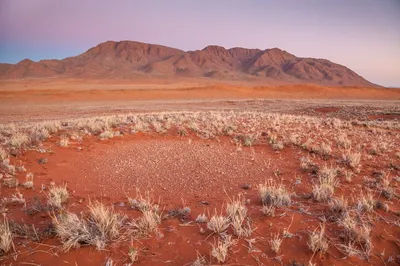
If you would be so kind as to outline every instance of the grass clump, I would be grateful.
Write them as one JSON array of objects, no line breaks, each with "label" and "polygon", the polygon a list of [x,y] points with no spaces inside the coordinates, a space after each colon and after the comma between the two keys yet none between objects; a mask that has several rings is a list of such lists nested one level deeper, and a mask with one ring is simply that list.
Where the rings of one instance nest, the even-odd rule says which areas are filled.
[{"label": "grass clump", "polygon": [[48,197],[48,205],[53,207],[61,209],[62,208],[62,204],[66,203],[69,197],[69,194],[67,189],[66,186],[51,186],[49,190]]},{"label": "grass clump", "polygon": [[361,153],[357,152],[351,152],[351,150],[347,150],[342,156],[343,162],[348,166],[354,169],[355,169],[359,166],[361,158]]},{"label": "grass clump", "polygon": [[69,143],[69,139],[68,136],[61,136],[59,143],[59,146],[62,147],[68,147]]},{"label": "grass clump", "polygon": [[215,233],[220,234],[221,234],[227,230],[230,224],[230,219],[227,217],[222,215],[214,214],[210,219],[207,224],[207,228]]},{"label": "grass clump", "polygon": [[218,240],[218,242],[213,244],[212,247],[211,256],[215,258],[216,258],[219,263],[223,263],[227,261],[229,249],[234,243],[231,236],[229,235],[224,235],[223,239],[222,240]]},{"label": "grass clump", "polygon": [[278,206],[276,207],[285,206],[289,206],[291,203],[291,197],[289,192],[288,192],[283,184],[278,184],[274,181],[270,179],[263,184],[260,184],[258,187],[259,194],[261,201],[263,205]]},{"label": "grass clump", "polygon": [[324,253],[327,251],[329,244],[328,245],[328,240],[325,235],[325,226],[321,226],[320,230],[314,230],[309,236],[308,246],[311,251],[315,253],[318,252]]},{"label": "grass clump", "polygon": [[344,250],[350,255],[355,254],[355,255],[359,254],[363,254],[368,257],[372,249],[372,241],[370,236],[371,228],[365,223],[361,221],[358,223],[355,217],[349,214],[344,216],[340,221],[339,219],[339,225],[344,228],[345,239],[348,245],[344,245]]},{"label": "grass clump", "polygon": [[89,213],[85,216],[79,217],[74,213],[68,212],[64,212],[57,216],[52,217],[52,218],[56,233],[61,239],[64,251],[68,251],[72,248],[77,248],[83,244],[96,246],[99,249],[103,249],[107,243],[118,238],[125,217],[114,212],[113,208],[104,206],[101,202],[96,202],[89,205]]},{"label": "grass clump", "polygon": [[6,217],[5,216],[2,222],[0,222],[0,255],[7,253],[13,246],[13,238],[9,223]]},{"label": "grass clump", "polygon": [[337,170],[336,168],[332,168],[325,166],[318,172],[318,184],[313,185],[313,196],[315,200],[321,202],[325,202],[331,199],[331,197],[333,194],[335,189],[339,184],[338,180],[336,180]]},{"label": "grass clump", "polygon": [[280,236],[279,234],[275,234],[269,241],[270,246],[272,250],[273,251],[277,254],[281,253],[280,252],[280,248],[283,240]]},{"label": "grass clump", "polygon": [[159,213],[157,211],[153,210],[144,210],[142,213],[144,214],[139,218],[131,223],[131,225],[134,229],[134,232],[139,235],[148,235],[153,232],[157,230],[158,226],[161,222],[161,217]]}]

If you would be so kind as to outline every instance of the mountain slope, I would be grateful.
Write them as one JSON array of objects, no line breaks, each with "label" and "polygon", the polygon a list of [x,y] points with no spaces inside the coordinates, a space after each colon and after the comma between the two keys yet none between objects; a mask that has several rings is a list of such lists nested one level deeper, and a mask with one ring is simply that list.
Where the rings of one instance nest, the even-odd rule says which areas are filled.
[{"label": "mountain slope", "polygon": [[0,77],[5,78],[48,77],[56,76],[63,77],[84,77],[133,78],[141,76],[162,77],[202,77],[219,79],[252,80],[272,80],[295,83],[311,83],[329,85],[358,86],[378,86],[369,82],[346,67],[324,59],[300,58],[285,51],[275,48],[263,50],[257,49],[233,48],[229,49],[219,46],[212,45],[200,50],[186,52],[178,49],[163,46],[130,41],[124,41],[118,42],[108,41],[98,45],[79,55],[61,60],[43,60],[36,62],[26,59],[16,64],[0,64]]}]

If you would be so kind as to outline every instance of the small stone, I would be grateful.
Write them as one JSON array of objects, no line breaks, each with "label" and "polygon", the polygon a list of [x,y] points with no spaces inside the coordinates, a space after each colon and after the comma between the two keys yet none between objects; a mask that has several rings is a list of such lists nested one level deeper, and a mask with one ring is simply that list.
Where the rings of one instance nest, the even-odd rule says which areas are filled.
[{"label": "small stone", "polygon": [[246,190],[251,189],[251,184],[243,184],[241,187],[241,188]]},{"label": "small stone", "polygon": [[211,204],[207,201],[201,201],[201,204],[204,205],[209,205]]}]

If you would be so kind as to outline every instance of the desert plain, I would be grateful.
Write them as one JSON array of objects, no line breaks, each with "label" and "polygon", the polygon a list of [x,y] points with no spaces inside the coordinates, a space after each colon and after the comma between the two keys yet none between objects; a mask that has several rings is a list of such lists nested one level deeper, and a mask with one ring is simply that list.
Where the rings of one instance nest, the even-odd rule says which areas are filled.
[{"label": "desert plain", "polygon": [[1,222],[0,265],[308,265],[398,265],[400,261],[400,90],[375,87],[314,85],[310,84],[270,84],[240,81],[221,81],[204,78],[155,79],[63,78],[24,78],[0,80],[0,108]]}]

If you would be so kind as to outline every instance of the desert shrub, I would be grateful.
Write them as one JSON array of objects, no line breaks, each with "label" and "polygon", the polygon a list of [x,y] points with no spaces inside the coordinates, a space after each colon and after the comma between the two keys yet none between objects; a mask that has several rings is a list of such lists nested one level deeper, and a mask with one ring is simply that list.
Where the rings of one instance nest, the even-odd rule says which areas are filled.
[{"label": "desert shrub", "polygon": [[245,201],[241,194],[240,193],[237,199],[232,199],[227,203],[226,210],[227,216],[230,221],[231,224],[235,235],[239,236],[240,237],[247,237],[251,235],[252,231],[250,223],[248,219],[247,218],[247,208],[245,205]]},{"label": "desert shrub", "polygon": [[159,204],[155,203],[154,200],[150,194],[149,190],[145,192],[144,195],[138,190],[136,192],[137,195],[136,198],[129,198],[128,196],[128,201],[131,207],[132,208],[143,212],[151,210],[157,212],[159,211]]},{"label": "desert shrub", "polygon": [[262,213],[267,216],[273,217],[275,214],[275,207],[272,205],[263,205],[263,206],[261,210]]}]

